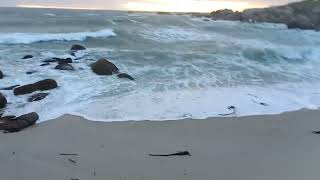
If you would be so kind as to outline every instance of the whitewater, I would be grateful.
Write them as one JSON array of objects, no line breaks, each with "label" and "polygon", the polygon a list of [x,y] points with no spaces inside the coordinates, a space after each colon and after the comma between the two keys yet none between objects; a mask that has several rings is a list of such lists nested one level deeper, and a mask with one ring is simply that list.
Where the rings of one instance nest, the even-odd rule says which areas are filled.
[{"label": "whitewater", "polygon": [[[49,91],[49,96],[41,101],[30,103],[26,101],[30,95],[14,96],[12,91],[0,91],[7,97],[9,104],[3,112],[7,115],[19,115],[37,111],[42,122],[68,113],[83,116],[90,119],[100,121],[151,120],[185,119],[189,118],[202,119],[230,113],[229,106],[236,106],[236,116],[268,114],[276,114],[303,108],[316,109],[320,106],[320,32],[312,31],[288,30],[284,25],[272,24],[255,24],[227,21],[214,21],[189,15],[159,15],[155,13],[140,13],[134,12],[37,9],[9,8],[0,8],[0,70],[5,74],[5,78],[0,80],[0,88],[18,84],[22,85],[48,78],[56,79],[59,87]],[[106,58],[118,66],[120,70],[134,77],[135,81],[124,80],[113,76],[98,76],[91,71],[90,64],[101,58]],[[55,65],[41,66],[43,60],[53,57],[73,58],[76,71],[61,71],[54,69]],[[69,49],[74,44],[83,44],[88,49],[71,56]],[[33,59],[20,59],[26,55],[34,55]],[[33,75],[25,73],[29,71],[34,71]]]}]

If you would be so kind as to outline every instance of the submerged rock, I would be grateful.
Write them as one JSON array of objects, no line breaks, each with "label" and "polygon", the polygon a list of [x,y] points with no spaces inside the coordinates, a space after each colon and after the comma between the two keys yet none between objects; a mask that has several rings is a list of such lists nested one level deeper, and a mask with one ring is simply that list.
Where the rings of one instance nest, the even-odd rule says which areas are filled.
[{"label": "submerged rock", "polygon": [[51,64],[48,62],[46,63],[44,63],[39,66],[47,66]]},{"label": "submerged rock", "polygon": [[59,63],[71,63],[74,61],[70,58],[59,58],[53,57],[55,58],[46,59],[41,62],[48,63],[56,62]]},{"label": "submerged rock", "polygon": [[24,59],[30,59],[34,57],[31,55],[27,55],[21,58]]},{"label": "submerged rock", "polygon": [[14,89],[14,94],[17,95],[21,95],[28,94],[32,93],[36,91],[43,91],[53,89],[57,87],[57,82],[55,80],[51,79],[47,79],[34,83],[35,84],[30,84],[18,87]]},{"label": "submerged rock", "polygon": [[38,72],[36,71],[27,71],[26,74],[30,75],[31,74]]},{"label": "submerged rock", "polygon": [[28,98],[28,102],[40,101],[41,100],[45,98],[50,94],[48,93],[39,93],[35,94],[31,96]]},{"label": "submerged rock", "polygon": [[1,118],[0,121],[0,130],[3,130],[7,132],[17,132],[22,130],[35,124],[39,118],[38,114],[34,112],[20,116],[16,118]]},{"label": "submerged rock", "polygon": [[78,44],[74,44],[71,48],[70,50],[72,51],[85,50],[87,49],[83,46]]},{"label": "submerged rock", "polygon": [[0,71],[0,79],[3,79],[4,76],[1,70]]},{"label": "submerged rock", "polygon": [[119,78],[126,78],[133,81],[135,80],[133,77],[125,73],[121,73],[116,76]]},{"label": "submerged rock", "polygon": [[119,71],[119,69],[112,63],[105,59],[101,59],[96,62],[92,64],[91,63],[91,68],[93,72],[99,75],[112,75],[114,73],[118,73]]},{"label": "submerged rock", "polygon": [[0,109],[5,108],[7,104],[7,99],[5,98],[6,97],[1,94],[3,93],[0,93]]},{"label": "submerged rock", "polygon": [[73,66],[67,63],[59,63],[55,68],[55,69],[62,70],[67,70],[71,71],[75,70]]},{"label": "submerged rock", "polygon": [[15,85],[13,86],[5,87],[0,89],[1,90],[12,90],[17,87],[21,85]]}]

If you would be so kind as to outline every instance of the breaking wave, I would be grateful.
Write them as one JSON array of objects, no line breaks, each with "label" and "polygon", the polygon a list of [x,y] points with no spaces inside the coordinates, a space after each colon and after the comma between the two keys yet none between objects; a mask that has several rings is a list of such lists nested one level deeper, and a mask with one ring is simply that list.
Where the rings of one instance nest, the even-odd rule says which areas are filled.
[{"label": "breaking wave", "polygon": [[62,33],[0,33],[0,43],[3,44],[27,44],[39,42],[54,41],[83,41],[90,37],[94,38],[116,36],[116,32],[115,34],[112,29],[103,29],[103,30],[92,32],[82,32]]}]

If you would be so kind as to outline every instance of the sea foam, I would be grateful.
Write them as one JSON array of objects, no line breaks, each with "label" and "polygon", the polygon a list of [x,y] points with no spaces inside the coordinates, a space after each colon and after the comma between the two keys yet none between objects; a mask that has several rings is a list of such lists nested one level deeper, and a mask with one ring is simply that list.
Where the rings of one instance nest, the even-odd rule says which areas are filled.
[{"label": "sea foam", "polygon": [[56,41],[83,41],[90,37],[94,38],[103,37],[116,36],[116,32],[115,34],[112,29],[103,29],[103,30],[92,32],[82,32],[62,33],[0,33],[0,43],[3,44],[28,44],[37,42]]}]

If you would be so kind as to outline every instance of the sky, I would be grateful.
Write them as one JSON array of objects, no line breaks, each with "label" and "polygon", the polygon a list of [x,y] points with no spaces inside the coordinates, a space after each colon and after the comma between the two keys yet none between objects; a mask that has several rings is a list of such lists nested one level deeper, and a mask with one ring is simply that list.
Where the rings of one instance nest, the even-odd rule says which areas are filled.
[{"label": "sky", "polygon": [[273,5],[280,5],[285,4],[289,2],[293,2],[298,0],[0,0],[0,6],[11,7],[36,7],[59,8],[82,9],[100,9],[125,10],[148,11],[189,12],[210,12],[214,10],[222,9],[226,8],[236,10],[241,10],[249,8],[261,7],[265,7]]}]

